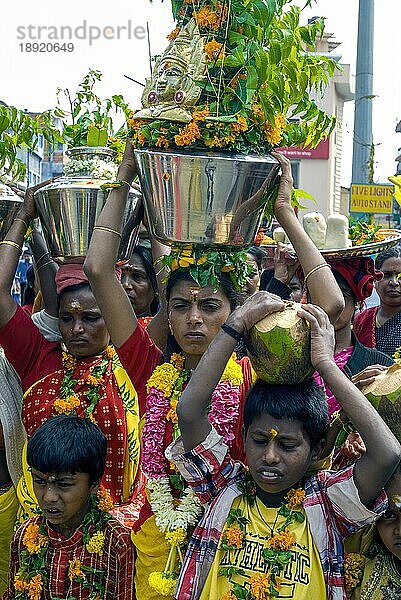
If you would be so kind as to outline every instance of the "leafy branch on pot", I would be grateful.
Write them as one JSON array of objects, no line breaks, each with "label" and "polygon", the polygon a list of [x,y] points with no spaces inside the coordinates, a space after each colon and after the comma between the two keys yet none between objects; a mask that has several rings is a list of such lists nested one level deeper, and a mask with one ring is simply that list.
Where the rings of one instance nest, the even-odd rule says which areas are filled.
[{"label": "leafy branch on pot", "polygon": [[[74,95],[68,88],[57,90],[58,106],[54,113],[63,121],[63,138],[69,148],[81,146],[107,146],[117,151],[118,156],[122,157],[127,131],[125,125],[125,118],[129,113],[129,109],[121,95],[113,95],[111,99],[102,99],[95,93],[94,88],[97,82],[101,80],[102,75],[100,71],[90,69],[83,79]],[[114,125],[113,117],[122,117],[124,121],[123,125],[116,130]],[[68,108],[61,108],[61,100],[63,96]]]},{"label": "leafy branch on pot", "polygon": [[[301,145],[314,146],[334,128],[335,118],[324,113],[311,96],[321,94],[338,66],[335,60],[315,52],[316,42],[324,34],[324,18],[319,18],[301,26],[301,8],[292,5],[292,0],[172,0],[173,13],[177,26],[169,37],[170,43],[164,54],[157,59],[152,77],[147,83],[142,99],[143,109],[133,115],[129,122],[132,129],[134,143],[137,147],[219,149],[245,154],[250,153],[265,154],[278,145]],[[191,83],[200,89],[196,103],[189,101],[194,97],[188,81],[197,72],[194,68],[194,55],[182,73],[185,54],[198,43],[196,35],[200,37],[203,46],[204,72]],[[179,118],[184,108],[190,116],[189,119]],[[185,46],[187,37],[191,37],[191,43]]]}]

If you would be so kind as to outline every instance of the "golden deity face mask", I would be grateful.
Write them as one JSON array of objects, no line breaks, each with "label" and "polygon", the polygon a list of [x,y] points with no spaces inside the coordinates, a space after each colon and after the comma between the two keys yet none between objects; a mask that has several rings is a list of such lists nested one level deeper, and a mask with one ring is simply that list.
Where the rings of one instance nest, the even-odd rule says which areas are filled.
[{"label": "golden deity face mask", "polygon": [[206,62],[204,51],[204,43],[195,20],[191,19],[187,25],[181,30],[176,39],[171,42],[164,53],[155,63],[152,77],[147,79],[142,98],[142,110],[134,114],[136,119],[162,119],[185,123],[189,123],[193,119],[187,108],[194,107],[201,94],[201,88],[197,84],[205,80]]}]

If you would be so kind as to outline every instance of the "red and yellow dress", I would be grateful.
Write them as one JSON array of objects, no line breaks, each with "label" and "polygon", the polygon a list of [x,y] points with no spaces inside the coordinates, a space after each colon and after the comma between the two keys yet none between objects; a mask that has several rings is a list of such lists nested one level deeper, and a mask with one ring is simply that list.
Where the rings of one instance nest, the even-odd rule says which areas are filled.
[{"label": "red and yellow dress", "polygon": [[[106,467],[101,487],[108,490],[116,504],[129,503],[132,499],[139,460],[139,427],[140,410],[138,394],[142,399],[149,370],[154,368],[159,357],[159,351],[149,339],[147,344],[148,354],[141,353],[140,360],[131,360],[137,355],[136,351],[143,335],[143,328],[139,327],[121,348],[114,350],[109,347],[103,354],[74,361],[72,373],[75,382],[74,395],[78,401],[74,411],[78,416],[84,416],[90,400],[87,394],[91,387],[91,377],[94,370],[107,357],[107,362],[101,385],[100,396],[93,411],[93,417],[107,438],[107,452]],[[15,314],[0,331],[0,344],[20,377],[24,393],[22,416],[28,437],[47,419],[60,413],[53,405],[59,396],[66,369],[72,367],[63,363],[63,353],[59,343],[48,342],[21,308],[17,307]],[[19,489],[20,500],[28,514],[32,490],[22,479]]]}]

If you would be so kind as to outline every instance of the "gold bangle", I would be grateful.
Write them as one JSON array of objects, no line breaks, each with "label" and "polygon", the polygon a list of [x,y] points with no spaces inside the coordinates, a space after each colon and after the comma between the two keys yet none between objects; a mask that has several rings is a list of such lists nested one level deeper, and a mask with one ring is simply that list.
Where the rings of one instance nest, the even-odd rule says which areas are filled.
[{"label": "gold bangle", "polygon": [[18,253],[22,253],[23,250],[22,247],[15,242],[8,240],[3,240],[5,241],[1,241],[0,244],[8,245],[13,247],[17,249],[20,252]]},{"label": "gold bangle", "polygon": [[50,260],[46,262],[41,265],[36,267],[36,270],[37,272],[42,268],[48,265],[53,264],[53,260]]},{"label": "gold bangle", "polygon": [[320,264],[315,267],[308,272],[304,279],[304,283],[306,284],[307,280],[311,275],[317,271],[322,268],[327,267],[331,269],[331,267],[327,262]]},{"label": "gold bangle", "polygon": [[16,217],[14,220],[15,221],[19,221],[23,222],[26,228],[27,230],[29,226],[26,222],[26,221],[21,218]]},{"label": "gold bangle", "polygon": [[96,226],[95,225],[94,230],[97,230],[104,231],[112,233],[120,238],[122,237],[120,232],[111,228],[100,226]]}]

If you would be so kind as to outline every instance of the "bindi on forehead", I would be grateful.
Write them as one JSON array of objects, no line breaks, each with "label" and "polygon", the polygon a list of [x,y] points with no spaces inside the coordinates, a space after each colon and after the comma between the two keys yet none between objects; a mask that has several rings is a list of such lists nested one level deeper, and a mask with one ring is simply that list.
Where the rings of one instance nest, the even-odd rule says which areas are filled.
[{"label": "bindi on forehead", "polygon": [[189,291],[193,302],[196,303],[198,300],[200,289],[199,287],[191,287]]},{"label": "bindi on forehead", "polygon": [[67,310],[71,311],[69,312],[74,312],[81,313],[85,310],[79,300],[75,299],[72,299],[70,303],[67,306]]}]

